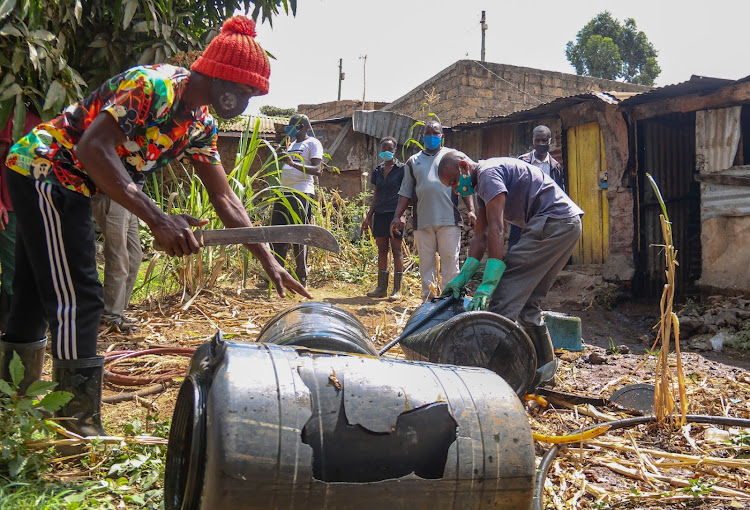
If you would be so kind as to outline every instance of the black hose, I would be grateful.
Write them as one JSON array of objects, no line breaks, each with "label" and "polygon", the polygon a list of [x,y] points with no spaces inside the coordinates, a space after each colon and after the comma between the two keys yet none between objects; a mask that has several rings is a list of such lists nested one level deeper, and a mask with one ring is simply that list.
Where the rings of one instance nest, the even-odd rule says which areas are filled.
[{"label": "black hose", "polygon": [[[544,454],[537,469],[533,498],[533,510],[544,510],[543,497],[543,491],[544,485],[549,469],[556,458],[560,449],[559,445],[555,444]],[[704,415],[686,415],[686,423],[698,423],[719,425],[726,426],[750,427],[750,419]],[[628,418],[600,424],[591,425],[581,430],[584,432],[601,425],[609,425],[611,430],[631,427],[652,422],[657,419],[654,415],[647,416]]]},{"label": "black hose", "polygon": [[558,445],[553,445],[543,456],[537,469],[533,498],[533,510],[543,510],[543,488],[549,469],[556,458],[560,450]]}]

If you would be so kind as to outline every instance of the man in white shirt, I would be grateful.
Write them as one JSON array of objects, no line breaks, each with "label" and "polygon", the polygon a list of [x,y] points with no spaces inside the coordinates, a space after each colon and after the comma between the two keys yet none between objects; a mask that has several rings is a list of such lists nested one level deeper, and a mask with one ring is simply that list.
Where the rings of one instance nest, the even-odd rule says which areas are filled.
[{"label": "man in white shirt", "polygon": [[[314,176],[321,176],[324,151],[321,142],[309,134],[312,130],[308,116],[297,114],[292,116],[286,129],[287,137],[293,141],[283,156],[284,164],[281,171],[281,184],[286,188],[283,195],[275,203],[271,220],[271,225],[283,225],[299,223],[306,224],[310,222],[312,208],[315,204],[314,191]],[[307,245],[292,245],[296,266],[295,276],[303,286],[307,286]],[[289,244],[283,243],[275,243],[270,246],[279,263],[284,267]]]}]

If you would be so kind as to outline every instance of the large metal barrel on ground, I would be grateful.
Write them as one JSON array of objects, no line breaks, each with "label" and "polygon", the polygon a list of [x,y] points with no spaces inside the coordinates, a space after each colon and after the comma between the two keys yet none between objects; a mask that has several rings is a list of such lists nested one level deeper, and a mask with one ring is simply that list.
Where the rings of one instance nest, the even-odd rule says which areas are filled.
[{"label": "large metal barrel on ground", "polygon": [[262,343],[308,347],[308,348],[377,356],[377,350],[367,331],[354,315],[343,309],[326,302],[304,302],[286,309],[269,320],[261,330],[256,341]]},{"label": "large metal barrel on ground", "polygon": [[[459,302],[438,313],[428,320],[413,333],[400,341],[400,345],[407,359],[425,361],[436,363],[488,368],[503,378],[518,395],[526,394],[532,384],[536,368],[536,353],[530,338],[515,322],[497,314],[484,311],[467,312],[464,307],[468,300],[465,299],[463,303]],[[437,302],[428,301],[415,311],[404,328],[426,316],[437,306]]]},{"label": "large metal barrel on ground", "polygon": [[530,509],[533,500],[534,446],[524,408],[512,389],[499,377],[489,370],[317,351],[305,348],[265,344],[224,342],[219,335],[197,351],[177,399],[167,453],[165,483],[165,509],[377,509],[424,508],[435,509]]}]

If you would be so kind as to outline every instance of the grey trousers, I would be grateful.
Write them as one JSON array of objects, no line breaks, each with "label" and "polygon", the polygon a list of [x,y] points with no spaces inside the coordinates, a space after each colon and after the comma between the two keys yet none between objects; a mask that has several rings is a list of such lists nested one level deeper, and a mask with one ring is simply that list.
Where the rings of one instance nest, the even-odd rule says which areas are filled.
[{"label": "grey trousers", "polygon": [[104,314],[112,316],[122,317],[128,305],[135,284],[142,259],[142,250],[139,237],[138,218],[118,203],[111,199],[106,195],[100,193],[92,198],[93,215],[104,236],[104,251],[105,263],[103,288]]},{"label": "grey trousers", "polygon": [[582,233],[580,217],[576,216],[564,219],[553,219],[545,216],[533,217],[524,228],[517,244],[506,254],[505,261],[507,267],[499,284],[492,295],[487,309],[526,326],[543,324],[541,301],[548,293],[557,276],[569,259]]}]

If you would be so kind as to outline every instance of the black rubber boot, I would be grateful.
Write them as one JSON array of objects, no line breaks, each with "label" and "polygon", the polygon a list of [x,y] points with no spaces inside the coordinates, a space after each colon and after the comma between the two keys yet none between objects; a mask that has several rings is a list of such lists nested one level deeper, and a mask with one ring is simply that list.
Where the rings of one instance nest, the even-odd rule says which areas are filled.
[{"label": "black rubber boot", "polygon": [[394,281],[393,290],[389,298],[391,300],[395,300],[401,298],[401,288],[403,272],[394,272]]},{"label": "black rubber boot", "polygon": [[11,295],[6,292],[3,289],[0,293],[0,332],[4,332],[7,330],[7,326],[10,314]]},{"label": "black rubber boot", "polygon": [[378,284],[376,288],[372,291],[366,294],[369,297],[381,298],[387,296],[389,276],[389,271],[378,271]]},{"label": "black rubber boot", "polygon": [[534,380],[532,384],[532,389],[541,385],[554,386],[554,377],[557,367],[558,361],[554,353],[554,349],[548,329],[546,325],[536,326],[536,325],[522,327],[531,339],[535,349],[537,360],[537,367]]},{"label": "black rubber boot", "polygon": [[58,383],[55,391],[66,391],[73,394],[73,398],[54,415],[59,418],[70,418],[57,422],[63,427],[82,436],[103,436],[107,435],[101,425],[101,404],[104,357],[100,356],[95,357],[69,360],[57,359],[53,360],[53,380]]},{"label": "black rubber boot", "polygon": [[24,367],[24,376],[19,386],[19,393],[23,395],[31,383],[41,379],[47,338],[36,341],[27,343],[11,343],[0,339],[0,379],[8,382],[12,381],[9,368],[14,352],[17,352]]}]

